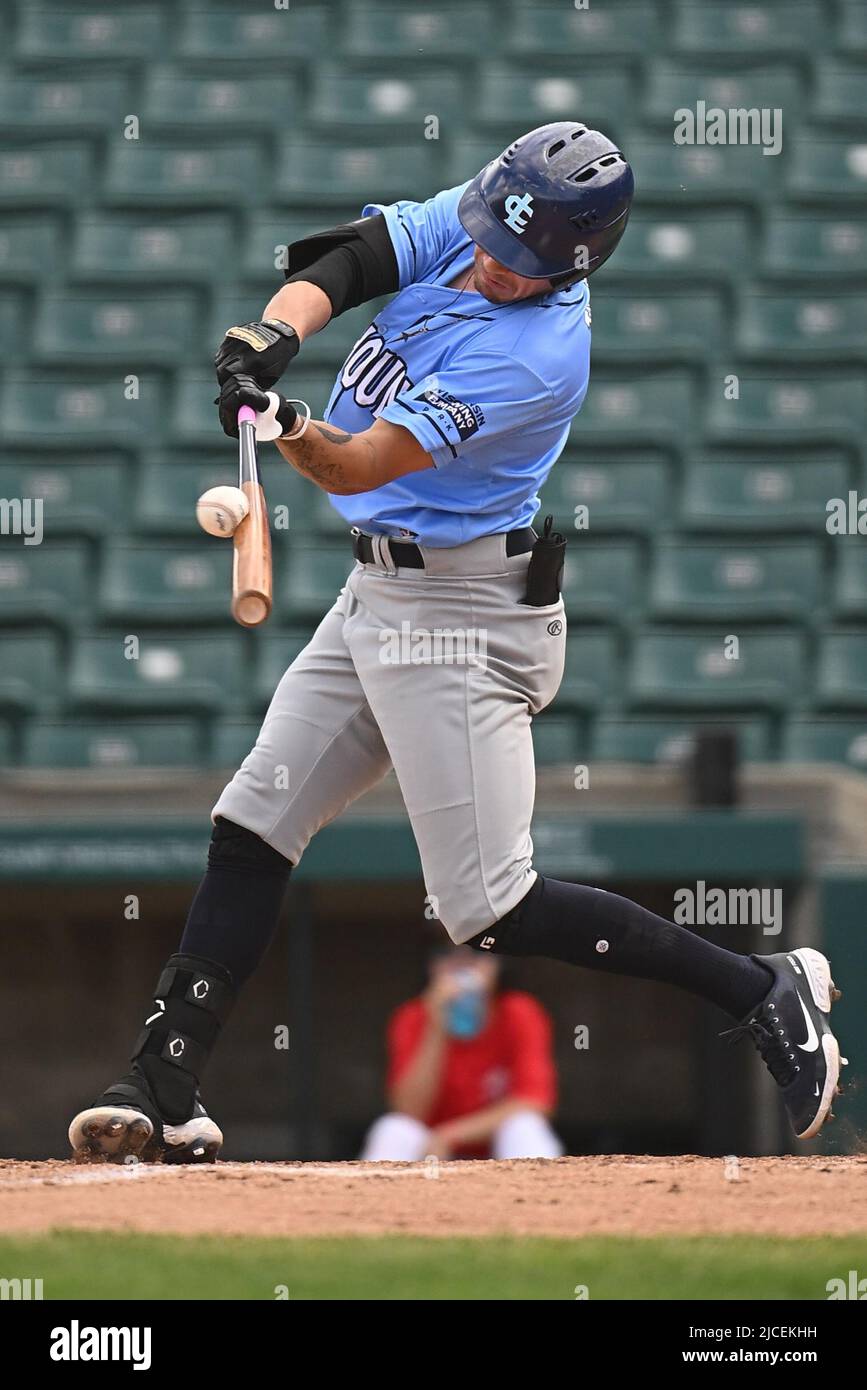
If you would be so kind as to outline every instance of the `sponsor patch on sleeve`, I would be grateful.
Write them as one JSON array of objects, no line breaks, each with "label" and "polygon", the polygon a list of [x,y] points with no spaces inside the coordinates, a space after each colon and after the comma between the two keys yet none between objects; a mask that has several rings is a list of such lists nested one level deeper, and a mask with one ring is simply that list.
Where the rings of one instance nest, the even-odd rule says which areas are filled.
[{"label": "sponsor patch on sleeve", "polygon": [[461,401],[448,392],[438,388],[429,387],[420,393],[418,399],[425,401],[434,409],[430,412],[444,430],[452,434],[456,434],[461,442],[467,441],[485,422],[484,414],[480,406]]}]

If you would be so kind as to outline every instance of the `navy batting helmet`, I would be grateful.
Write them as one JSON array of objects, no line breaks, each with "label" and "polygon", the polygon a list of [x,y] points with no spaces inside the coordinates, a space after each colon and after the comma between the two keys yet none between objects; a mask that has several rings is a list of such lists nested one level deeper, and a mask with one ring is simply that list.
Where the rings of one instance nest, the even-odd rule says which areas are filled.
[{"label": "navy batting helmet", "polygon": [[457,214],[467,234],[491,256],[517,274],[531,278],[584,279],[606,261],[620,241],[628,219],[634,187],[632,169],[622,153],[608,137],[577,122],[557,122],[537,128],[518,139],[471,180],[460,200]]}]

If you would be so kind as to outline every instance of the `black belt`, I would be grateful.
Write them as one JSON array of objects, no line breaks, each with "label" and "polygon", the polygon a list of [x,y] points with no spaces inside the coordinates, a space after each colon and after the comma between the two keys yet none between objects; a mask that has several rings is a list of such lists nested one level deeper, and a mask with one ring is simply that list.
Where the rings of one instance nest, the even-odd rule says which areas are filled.
[{"label": "black belt", "polygon": [[[423,556],[419,547],[415,542],[385,537],[388,541],[388,551],[395,566],[408,568],[421,569],[425,568]],[[532,527],[524,527],[505,533],[506,541],[506,556],[516,556],[531,551],[537,538],[536,533]],[[372,537],[353,527],[351,532],[354,557],[364,563],[374,563],[377,558]]]}]

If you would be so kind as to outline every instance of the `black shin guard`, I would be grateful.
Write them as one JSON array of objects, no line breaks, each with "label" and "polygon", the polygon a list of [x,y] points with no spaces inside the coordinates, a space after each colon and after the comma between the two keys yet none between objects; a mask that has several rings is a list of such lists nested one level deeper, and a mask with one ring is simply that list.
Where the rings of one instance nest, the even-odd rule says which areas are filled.
[{"label": "black shin guard", "polygon": [[261,961],[275,932],[292,864],[254,833],[220,817],[213,828],[207,869],[191,905],[180,948],[185,953],[201,956],[222,963],[239,989]]},{"label": "black shin guard", "polygon": [[529,893],[505,918],[467,943],[474,948],[508,955],[549,957],[587,968],[674,984],[708,1000],[740,1019],[766,995],[771,983],[769,972],[751,958],[724,949],[618,895],[600,889],[538,877]]},{"label": "black shin guard", "polygon": [[145,1077],[162,1118],[169,1123],[179,1124],[191,1119],[201,1075],[211,1051],[234,1002],[236,994],[231,975],[218,963],[198,956],[177,954],[170,957],[158,981],[143,1031],[136,1042],[132,1056],[133,1068]]}]

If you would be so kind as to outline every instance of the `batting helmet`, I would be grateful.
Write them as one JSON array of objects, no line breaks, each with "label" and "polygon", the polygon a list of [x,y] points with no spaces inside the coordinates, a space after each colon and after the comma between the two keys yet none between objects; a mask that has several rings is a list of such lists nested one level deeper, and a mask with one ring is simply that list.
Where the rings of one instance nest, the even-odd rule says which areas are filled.
[{"label": "batting helmet", "polygon": [[486,252],[513,272],[529,278],[583,279],[600,267],[614,251],[626,226],[634,188],[633,171],[621,151],[606,136],[579,123],[566,121],[544,125],[519,138],[480,172],[466,188],[459,202],[458,216],[466,232]]}]

